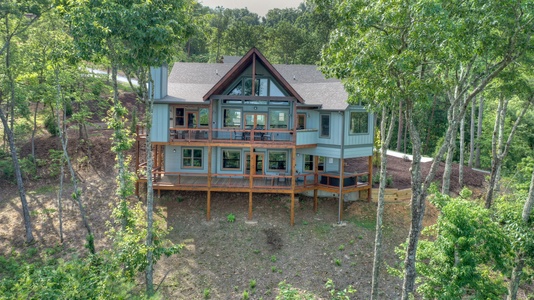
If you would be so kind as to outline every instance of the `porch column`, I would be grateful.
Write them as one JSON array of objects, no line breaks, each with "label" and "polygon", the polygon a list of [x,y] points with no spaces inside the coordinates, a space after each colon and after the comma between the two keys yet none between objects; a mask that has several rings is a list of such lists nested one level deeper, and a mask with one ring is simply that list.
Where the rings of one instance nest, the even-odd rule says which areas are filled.
[{"label": "porch column", "polygon": [[313,165],[314,167],[314,201],[313,208],[315,213],[317,213],[318,209],[318,191],[317,186],[319,182],[318,177],[318,172],[319,156],[316,156],[315,154],[314,159]]},{"label": "porch column", "polygon": [[208,160],[207,167],[208,165],[207,185],[207,203],[206,220],[210,222],[211,216],[211,183],[212,175],[211,177],[212,163],[212,147],[208,145]]},{"label": "porch column", "polygon": [[295,176],[296,172],[296,147],[293,147],[292,150],[291,171],[291,200],[290,219],[290,223],[292,227],[294,224],[295,213],[294,209],[295,203],[295,194],[296,180]]},{"label": "porch column", "polygon": [[343,200],[344,180],[344,159],[340,158],[340,165],[339,182],[339,186],[338,205],[338,222],[342,222],[343,216]]},{"label": "porch column", "polygon": [[251,190],[249,193],[249,201],[248,218],[246,219],[251,220],[252,220],[253,214],[253,194]]},{"label": "porch column", "polygon": [[368,179],[368,195],[367,200],[369,203],[372,199],[372,181],[373,171],[372,156],[369,156],[368,159],[368,174],[369,172]]},{"label": "porch column", "polygon": [[295,210],[295,195],[293,191],[291,194],[290,217],[290,225],[293,226],[294,226],[294,222],[295,216],[294,218]]}]

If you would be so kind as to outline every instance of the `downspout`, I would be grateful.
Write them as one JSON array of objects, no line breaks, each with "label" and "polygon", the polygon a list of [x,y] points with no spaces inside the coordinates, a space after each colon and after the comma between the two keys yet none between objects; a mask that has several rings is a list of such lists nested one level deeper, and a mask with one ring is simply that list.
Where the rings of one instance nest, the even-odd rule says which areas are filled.
[{"label": "downspout", "polygon": [[341,135],[340,158],[340,168],[339,166],[340,174],[339,185],[338,206],[338,224],[342,224],[342,217],[343,197],[344,175],[344,156],[345,134],[345,115],[343,111],[338,112],[340,113],[342,118]]}]

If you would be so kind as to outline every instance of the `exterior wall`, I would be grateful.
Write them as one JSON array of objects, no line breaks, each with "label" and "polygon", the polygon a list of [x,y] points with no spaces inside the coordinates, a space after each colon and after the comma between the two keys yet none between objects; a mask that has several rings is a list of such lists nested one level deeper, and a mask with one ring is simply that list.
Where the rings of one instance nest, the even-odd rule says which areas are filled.
[{"label": "exterior wall", "polygon": [[367,133],[353,134],[350,133],[350,112],[366,112],[365,108],[351,108],[345,112],[345,146],[354,145],[372,145],[374,138],[374,116],[372,113],[368,113],[368,129]]},{"label": "exterior wall", "polygon": [[[160,67],[152,67],[151,70],[151,74],[154,85],[154,99],[156,100],[161,99],[167,96],[168,92],[167,91],[168,84],[167,86],[168,78],[168,69],[167,65],[164,65]],[[148,91],[151,92],[151,89]]]},{"label": "exterior wall", "polygon": [[[196,173],[207,173],[208,169],[208,151],[207,147],[186,147],[166,145],[164,154],[165,158],[165,172],[173,172]],[[186,148],[203,149],[202,168],[184,168],[182,165],[182,148]]]},{"label": "exterior wall", "polygon": [[169,138],[169,104],[154,104],[153,114],[153,118],[151,132],[152,142],[168,142]]}]

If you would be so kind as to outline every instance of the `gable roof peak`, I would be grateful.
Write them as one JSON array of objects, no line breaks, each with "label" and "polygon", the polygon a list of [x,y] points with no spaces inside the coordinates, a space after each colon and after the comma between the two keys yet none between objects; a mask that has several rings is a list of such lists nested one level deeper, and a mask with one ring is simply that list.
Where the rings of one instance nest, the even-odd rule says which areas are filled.
[{"label": "gable roof peak", "polygon": [[[213,86],[203,97],[204,102],[214,95],[219,95],[223,93],[225,89],[251,65],[255,66],[256,62],[260,62],[271,74],[278,83],[288,92],[290,96],[296,98],[299,103],[304,103],[303,99],[278,71],[273,66],[257,48],[253,47]],[[253,78],[255,75],[253,72]]]}]

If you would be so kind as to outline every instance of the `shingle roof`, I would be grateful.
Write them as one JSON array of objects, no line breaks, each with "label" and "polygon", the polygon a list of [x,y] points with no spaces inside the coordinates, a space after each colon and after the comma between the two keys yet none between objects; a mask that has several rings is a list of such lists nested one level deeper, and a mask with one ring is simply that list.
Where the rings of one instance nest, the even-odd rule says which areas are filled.
[{"label": "shingle roof", "polygon": [[[340,81],[336,79],[326,79],[316,66],[312,65],[272,65],[304,100],[306,105],[322,105],[322,109],[329,110],[343,110],[347,108],[347,103],[348,95]],[[202,102],[203,97],[234,65],[234,63],[175,63],[168,79],[168,96],[161,101],[176,102]]]}]

